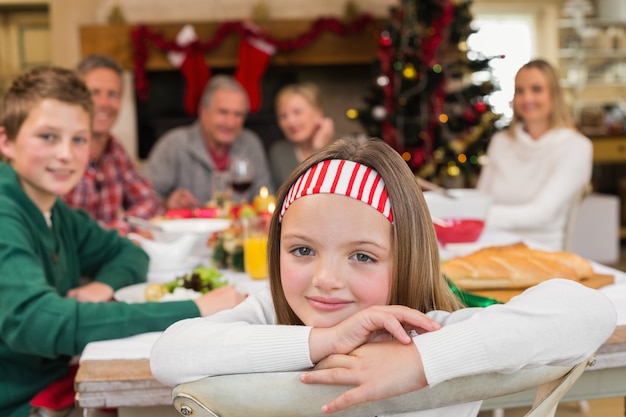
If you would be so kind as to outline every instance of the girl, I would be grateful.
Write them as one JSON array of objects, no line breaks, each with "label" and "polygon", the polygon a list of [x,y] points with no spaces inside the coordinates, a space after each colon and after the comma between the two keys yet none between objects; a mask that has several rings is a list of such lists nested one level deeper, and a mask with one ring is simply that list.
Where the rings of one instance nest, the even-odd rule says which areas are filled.
[{"label": "girl", "polygon": [[[413,175],[402,158],[381,140],[338,140],[302,163],[281,189],[278,196],[279,207],[271,222],[268,252],[270,291],[252,296],[238,306],[207,318],[182,321],[171,326],[154,345],[150,359],[154,377],[171,386],[211,375],[312,369],[301,376],[303,383],[340,384],[354,387],[321,409],[327,414],[364,402],[392,397],[460,376],[495,371],[510,372],[526,366],[542,364],[574,364],[594,352],[614,330],[617,315],[611,302],[597,291],[568,280],[554,279],[534,287],[504,305],[462,309],[440,274],[437,245],[428,209]],[[415,413],[420,416],[476,416],[480,402]]]}]

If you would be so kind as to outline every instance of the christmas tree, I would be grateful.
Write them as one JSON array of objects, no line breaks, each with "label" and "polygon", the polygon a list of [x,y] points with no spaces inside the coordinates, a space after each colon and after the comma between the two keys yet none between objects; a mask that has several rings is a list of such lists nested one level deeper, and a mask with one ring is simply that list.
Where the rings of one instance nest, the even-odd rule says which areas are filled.
[{"label": "christmas tree", "polygon": [[491,110],[487,96],[497,88],[490,79],[479,83],[472,82],[472,74],[481,71],[491,74],[489,62],[496,57],[484,57],[467,50],[467,37],[474,32],[471,27],[470,1],[432,0],[403,0],[400,6],[391,8],[389,17],[380,33],[375,82],[364,98],[366,109],[349,109],[348,117],[359,121],[368,135],[382,138],[399,152],[417,175],[447,187],[464,187],[473,185],[480,170],[481,156],[485,154],[488,141],[495,130],[494,123],[500,117]]}]

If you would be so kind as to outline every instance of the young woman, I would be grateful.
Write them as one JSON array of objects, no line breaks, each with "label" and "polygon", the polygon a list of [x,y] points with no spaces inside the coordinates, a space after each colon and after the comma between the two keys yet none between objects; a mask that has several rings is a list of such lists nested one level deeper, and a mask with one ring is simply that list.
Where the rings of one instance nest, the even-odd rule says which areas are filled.
[{"label": "young woman", "polygon": [[492,138],[487,151],[488,162],[481,171],[477,188],[494,198],[487,220],[487,226],[512,231],[526,238],[530,242],[542,245],[545,249],[560,250],[564,248],[565,228],[569,212],[576,197],[591,180],[592,166],[592,142],[576,130],[564,101],[557,72],[550,64],[542,60],[534,60],[524,65],[518,72],[515,79],[515,92],[513,100],[513,118],[509,127]]},{"label": "young woman", "polygon": [[[257,372],[308,370],[301,377],[302,382],[354,386],[351,390],[324,406],[322,412],[331,413],[360,403],[392,397],[460,376],[496,371],[507,372],[539,364],[575,364],[595,351],[613,331],[617,317],[612,303],[599,292],[569,280],[553,279],[532,288],[505,304],[481,308],[462,308],[439,272],[438,250],[430,215],[413,175],[401,156],[381,140],[337,140],[302,163],[278,192],[279,209],[272,218],[268,248],[270,291],[254,295],[236,307],[207,318],[180,321],[169,328],[154,345],[150,359],[153,375],[165,384],[174,385],[212,375]],[[481,402],[416,413],[420,416],[477,416]]]},{"label": "young woman", "polygon": [[318,87],[311,83],[306,82],[297,84],[288,85],[280,90],[276,97],[276,108],[279,125],[286,139],[274,143],[270,149],[269,156],[273,179],[276,185],[282,184],[296,167],[305,159],[332,140],[334,133],[334,125],[332,119],[324,116]]}]

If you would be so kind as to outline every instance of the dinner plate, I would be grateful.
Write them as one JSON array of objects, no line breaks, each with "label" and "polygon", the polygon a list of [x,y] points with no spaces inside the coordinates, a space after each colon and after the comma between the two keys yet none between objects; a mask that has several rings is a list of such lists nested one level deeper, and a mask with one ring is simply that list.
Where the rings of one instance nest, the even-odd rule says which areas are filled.
[{"label": "dinner plate", "polygon": [[[118,290],[113,294],[116,301],[125,302],[130,304],[135,303],[141,303],[146,302],[145,293],[146,289],[150,283],[141,283],[125,287]],[[158,302],[178,301],[195,299],[200,297],[201,293],[189,289],[181,288],[177,288],[173,294],[167,294]]]},{"label": "dinner plate", "polygon": [[181,236],[187,234],[196,234],[207,235],[224,230],[230,226],[232,220],[220,218],[183,218],[179,219],[154,220],[154,223],[160,227],[164,231],[160,232],[155,232],[157,235],[161,233],[170,238],[174,236]]},{"label": "dinner plate", "polygon": [[[246,273],[229,270],[220,270],[224,279],[231,285],[240,292],[246,294],[251,294],[268,288],[269,284],[269,279],[251,279]],[[172,275],[167,278],[163,275],[159,281],[150,281],[150,275],[148,283],[141,283],[128,286],[117,290],[114,294],[114,299],[118,301],[130,303],[141,303],[146,301],[145,296],[145,291],[148,285],[152,283],[164,283],[172,281],[179,275]],[[163,301],[174,301],[188,299],[193,299],[199,297],[200,293],[190,290],[180,291],[173,296],[166,296]],[[182,288],[178,290],[186,290]]]}]

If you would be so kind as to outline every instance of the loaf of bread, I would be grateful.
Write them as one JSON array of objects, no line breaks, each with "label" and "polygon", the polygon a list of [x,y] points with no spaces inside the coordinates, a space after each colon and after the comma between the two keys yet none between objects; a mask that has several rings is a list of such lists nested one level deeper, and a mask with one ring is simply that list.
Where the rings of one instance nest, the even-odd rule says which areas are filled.
[{"label": "loaf of bread", "polygon": [[493,289],[524,289],[530,287],[550,278],[564,278],[578,281],[593,276],[594,272],[590,263],[585,259],[574,253],[562,251],[552,252],[533,249],[522,243],[498,246],[484,248],[466,256],[455,258],[444,262],[441,267],[443,274],[451,280],[460,288],[466,290]]}]

